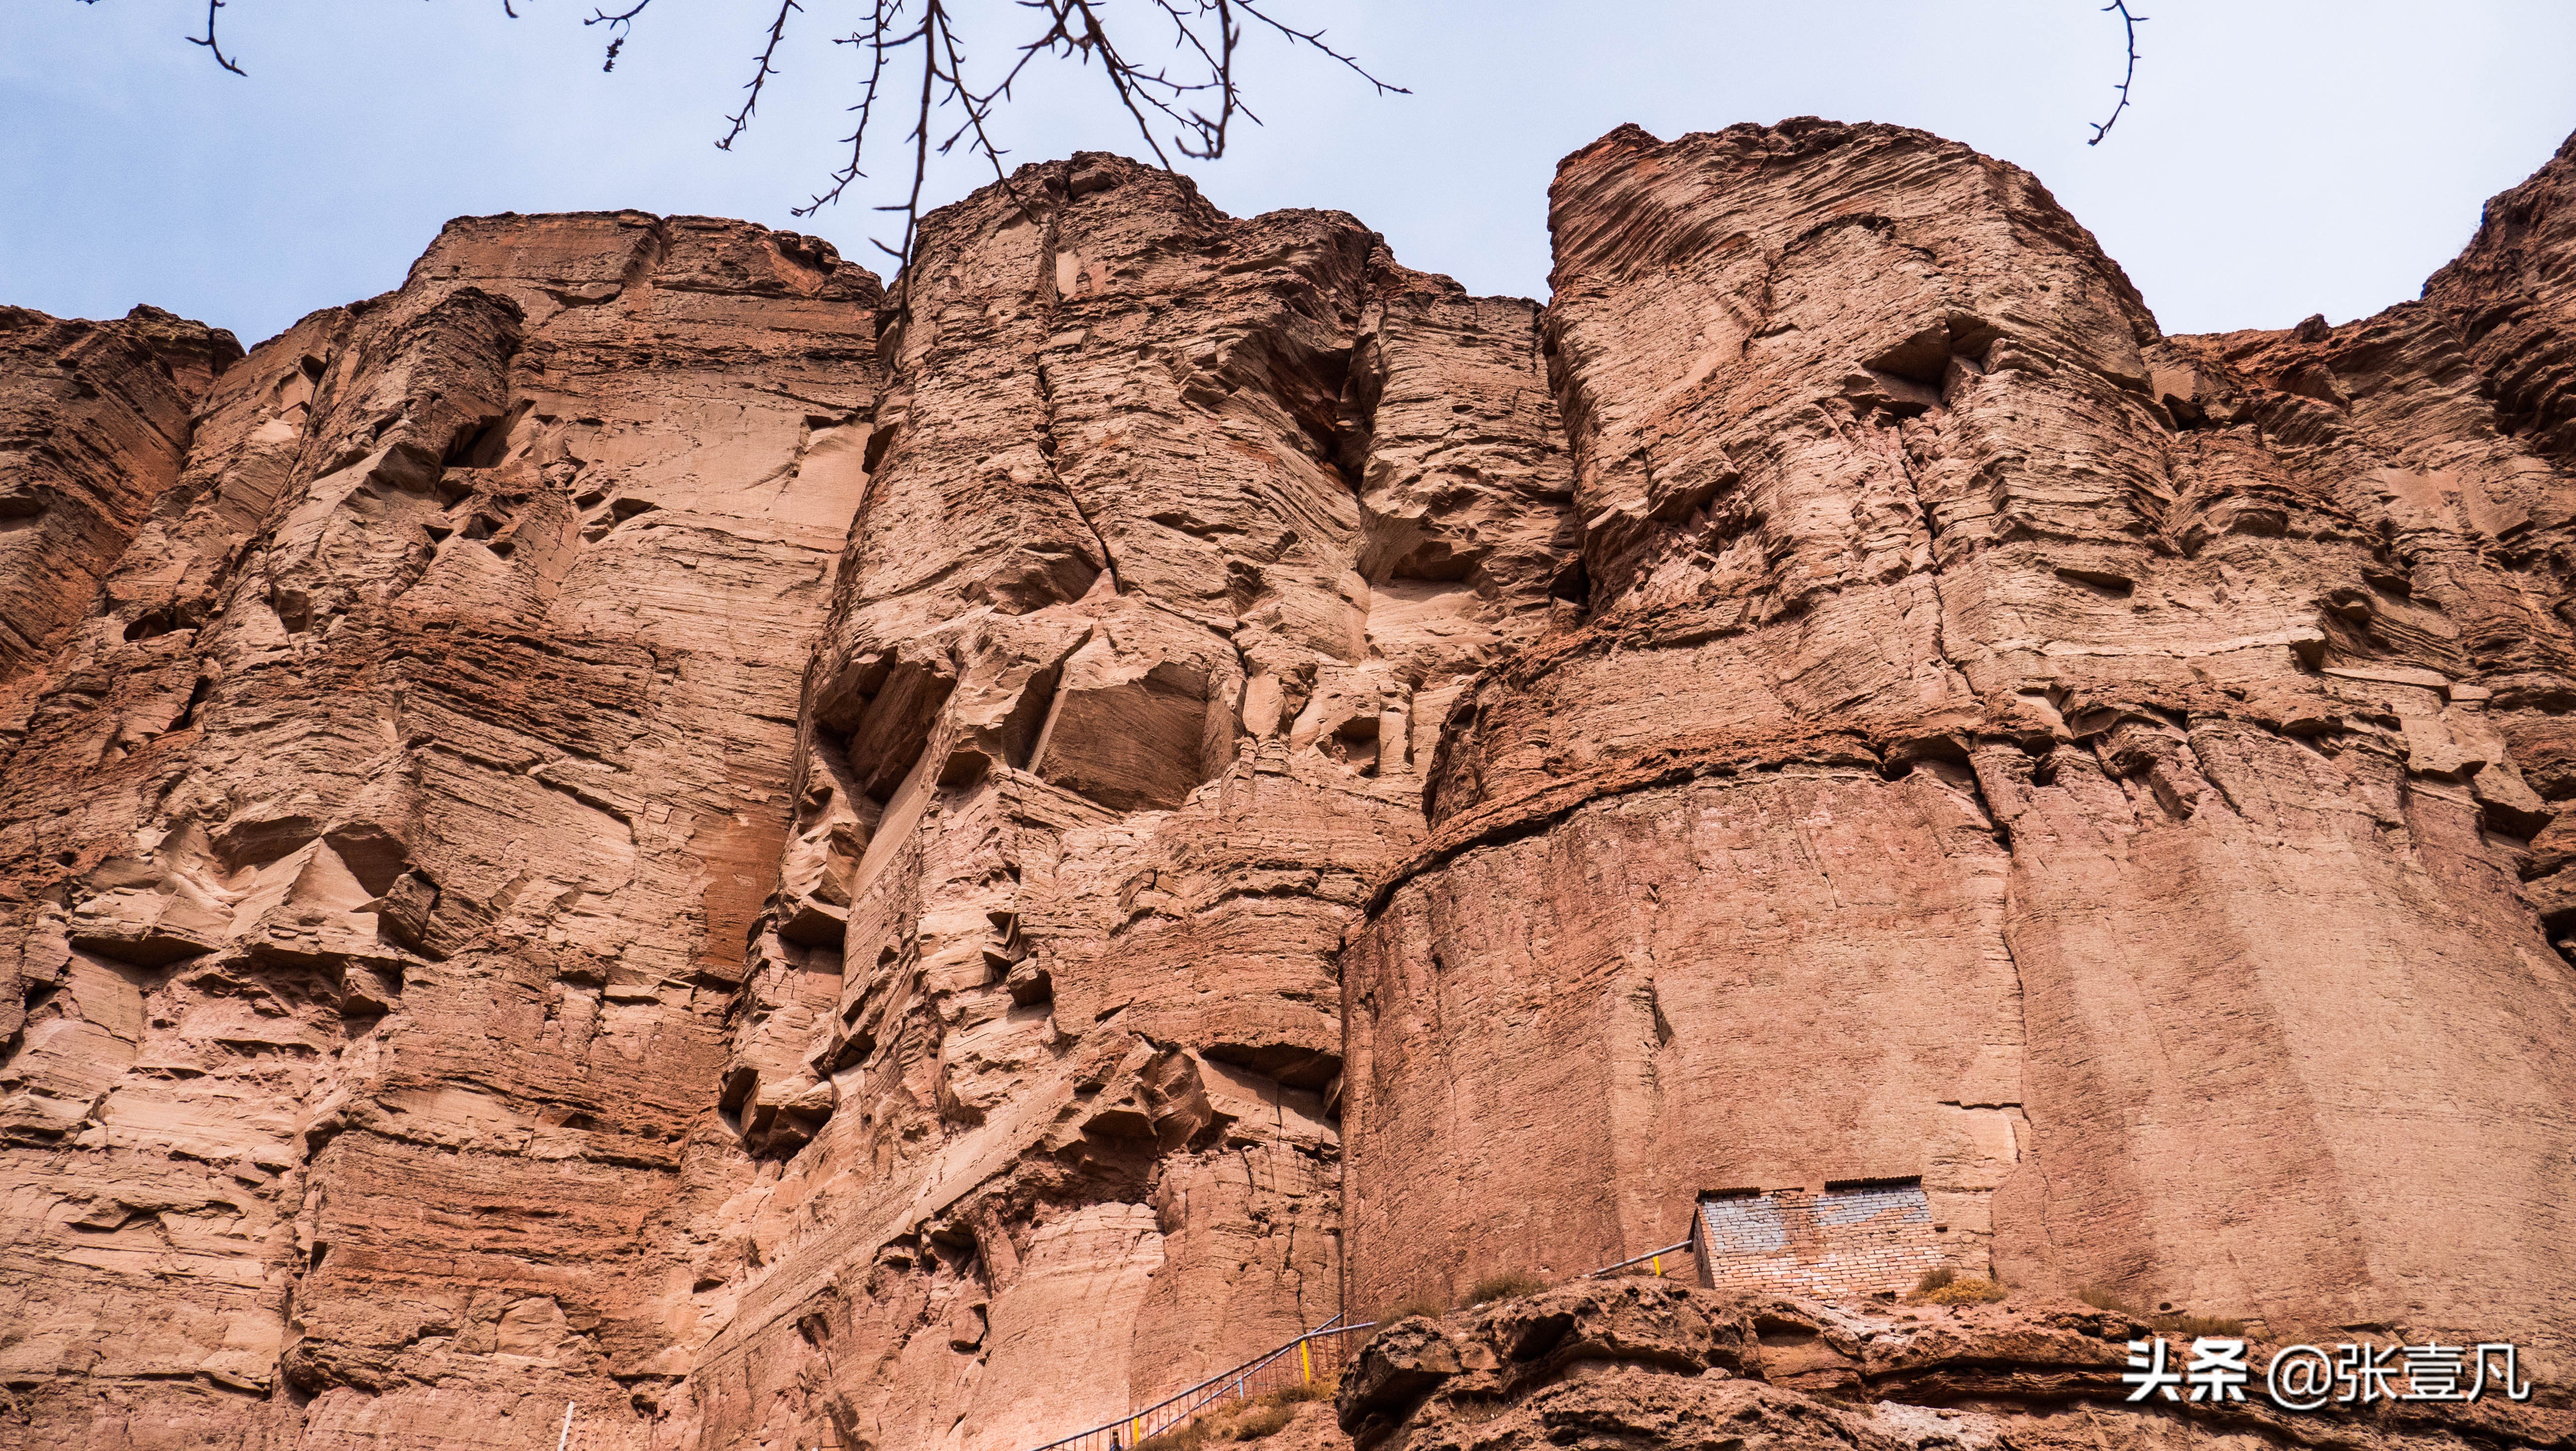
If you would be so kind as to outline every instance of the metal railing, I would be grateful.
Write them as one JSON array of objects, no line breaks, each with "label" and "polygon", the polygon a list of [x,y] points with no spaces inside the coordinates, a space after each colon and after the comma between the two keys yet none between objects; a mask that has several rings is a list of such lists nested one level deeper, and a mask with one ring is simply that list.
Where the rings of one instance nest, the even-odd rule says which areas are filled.
[{"label": "metal railing", "polygon": [[[1130,1451],[1141,1441],[1181,1425],[1220,1401],[1242,1401],[1294,1386],[1332,1383],[1355,1347],[1347,1337],[1375,1328],[1375,1322],[1343,1326],[1344,1312],[1275,1349],[1121,1419],[1036,1447],[1031,1451]],[[1659,1279],[1664,1273],[1663,1260],[1692,1254],[1692,1241],[1687,1240],[1589,1271],[1577,1279],[1599,1278],[1643,1264]]]},{"label": "metal railing", "polygon": [[1649,1265],[1652,1275],[1659,1278],[1665,1273],[1661,1261],[1667,1257],[1680,1257],[1691,1252],[1693,1242],[1687,1239],[1676,1244],[1587,1272],[1577,1278],[1587,1279],[1607,1276],[1640,1264]]},{"label": "metal railing", "polygon": [[1181,1425],[1220,1401],[1240,1401],[1301,1385],[1328,1384],[1337,1378],[1354,1342],[1347,1338],[1374,1328],[1374,1322],[1342,1326],[1342,1313],[1275,1349],[1121,1419],[1039,1446],[1032,1451],[1120,1451]]}]

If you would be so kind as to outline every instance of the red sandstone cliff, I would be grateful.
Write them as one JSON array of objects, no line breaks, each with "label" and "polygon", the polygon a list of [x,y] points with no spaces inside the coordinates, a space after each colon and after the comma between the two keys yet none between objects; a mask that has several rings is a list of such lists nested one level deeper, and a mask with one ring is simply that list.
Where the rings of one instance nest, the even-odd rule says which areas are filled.
[{"label": "red sandstone cliff", "polygon": [[[1035,167],[931,218],[902,311],[820,242],[736,223],[618,213],[453,222],[396,293],[316,315],[254,350],[155,312],[104,325],[0,313],[0,1296],[0,1427],[25,1446],[546,1446],[573,1413],[577,1446],[1025,1449],[1116,1416],[1319,1323],[1514,1270],[1555,1278],[1678,1240],[1697,1191],[1919,1178],[1951,1264],[2048,1293],[2091,1283],[2280,1331],[2318,1326],[2522,1340],[2545,1380],[2570,1365],[2568,1201],[2576,865],[2552,804],[2574,795],[2572,142],[2415,301],[2347,327],[2167,340],[2122,274],[2028,174],[1916,131],[1801,121],[1662,142],[1623,128],[1560,169],[1553,302],[1467,298],[1337,212],[1225,218],[1176,177],[1096,154]],[[2091,1398],[2127,1322],[2005,1310],[1904,1325],[1626,1298],[1562,1311],[1589,1330],[1522,1356],[1548,1308],[1411,1331],[1280,1444],[1697,1440],[2026,1445]],[[2489,1440],[2564,1439],[2547,1418],[2480,1423]],[[1812,1396],[1865,1390],[1901,1405],[1855,1420]],[[2181,1433],[2151,1416],[2108,1423],[2126,1447]]]},{"label": "red sandstone cliff", "polygon": [[1681,1238],[1696,1190],[1919,1175],[1961,1263],[2024,1282],[2126,1284],[2148,1299],[2282,1323],[2405,1325],[2455,1336],[2498,1322],[2567,1353],[2562,1274],[2576,1086],[2564,1050],[2576,993],[2546,930],[2562,918],[2550,835],[2576,636],[2557,609],[2576,577],[2576,496],[2549,429],[2564,404],[2564,298],[2481,290],[2469,279],[2535,272],[2572,156],[2493,208],[2479,242],[2418,301],[2340,330],[2165,341],[2123,275],[2027,173],[1911,131],[1797,122],[1662,142],[1625,130],[1568,159],[1553,191],[1552,372],[1567,416],[1593,613],[1585,629],[1485,671],[1453,714],[1432,773],[1430,843],[1390,880],[1343,965],[1350,1015],[1350,1262],[1365,1299],[1529,1262],[1570,1271]]}]

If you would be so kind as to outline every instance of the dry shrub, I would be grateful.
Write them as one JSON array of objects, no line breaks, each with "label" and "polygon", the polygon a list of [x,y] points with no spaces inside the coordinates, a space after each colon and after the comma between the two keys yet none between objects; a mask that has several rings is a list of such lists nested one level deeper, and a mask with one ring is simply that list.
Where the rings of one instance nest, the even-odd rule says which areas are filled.
[{"label": "dry shrub", "polygon": [[1427,1297],[1415,1296],[1400,1301],[1381,1312],[1375,1319],[1377,1325],[1383,1327],[1404,1319],[1418,1317],[1437,1319],[1443,1318],[1447,1312],[1447,1307]]},{"label": "dry shrub", "polygon": [[1951,1266],[1943,1265],[1927,1271],[1920,1279],[1915,1288],[1915,1294],[1925,1294],[1951,1285],[1957,1278],[1955,1270]]}]

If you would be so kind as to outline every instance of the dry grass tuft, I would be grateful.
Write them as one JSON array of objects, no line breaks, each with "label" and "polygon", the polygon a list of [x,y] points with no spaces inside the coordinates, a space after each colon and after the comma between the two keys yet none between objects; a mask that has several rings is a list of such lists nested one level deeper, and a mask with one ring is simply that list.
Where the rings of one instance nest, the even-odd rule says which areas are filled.
[{"label": "dry grass tuft", "polygon": [[1322,1382],[1316,1382],[1286,1388],[1268,1393],[1257,1400],[1258,1404],[1279,1404],[1292,1405],[1297,1403],[1330,1400],[1335,1393],[1335,1387]]},{"label": "dry grass tuft", "polygon": [[1461,1302],[1462,1306],[1474,1306],[1535,1293],[1546,1288],[1544,1282],[1524,1272],[1507,1271],[1484,1277],[1473,1284]]},{"label": "dry grass tuft", "polygon": [[1135,1443],[1133,1451],[1193,1451],[1212,1437],[1213,1429],[1207,1420],[1201,1419],[1143,1438]]},{"label": "dry grass tuft", "polygon": [[1956,1306],[1999,1302],[2008,1297],[2009,1288],[1999,1282],[1982,1279],[1954,1277],[1931,1289],[1921,1289],[1906,1298],[1909,1303]]},{"label": "dry grass tuft", "polygon": [[2141,1313],[2115,1290],[2099,1285],[2086,1285],[2075,1291],[2075,1299],[2094,1308],[2135,1316]]},{"label": "dry grass tuft", "polygon": [[1427,1297],[1416,1296],[1402,1300],[1387,1308],[1374,1318],[1381,1328],[1403,1319],[1418,1317],[1442,1319],[1449,1308]]},{"label": "dry grass tuft", "polygon": [[1257,1406],[1233,1420],[1233,1440],[1244,1442],[1262,1439],[1284,1428],[1294,1416],[1294,1407],[1287,1405]]},{"label": "dry grass tuft", "polygon": [[1140,1440],[1131,1451],[1195,1451],[1204,1446],[1263,1440],[1289,1425],[1298,1404],[1331,1399],[1335,1389],[1330,1383],[1311,1383],[1274,1390],[1242,1403],[1219,1402],[1188,1423]]}]

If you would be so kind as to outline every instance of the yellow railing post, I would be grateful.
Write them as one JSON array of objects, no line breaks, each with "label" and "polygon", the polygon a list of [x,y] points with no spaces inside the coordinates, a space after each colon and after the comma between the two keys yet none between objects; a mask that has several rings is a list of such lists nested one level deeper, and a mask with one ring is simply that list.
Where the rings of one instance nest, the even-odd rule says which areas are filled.
[{"label": "yellow railing post", "polygon": [[1301,1366],[1301,1384],[1311,1384],[1313,1378],[1311,1361],[1307,1341],[1301,1339],[1299,1343],[1299,1351]]}]

